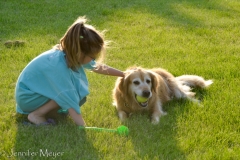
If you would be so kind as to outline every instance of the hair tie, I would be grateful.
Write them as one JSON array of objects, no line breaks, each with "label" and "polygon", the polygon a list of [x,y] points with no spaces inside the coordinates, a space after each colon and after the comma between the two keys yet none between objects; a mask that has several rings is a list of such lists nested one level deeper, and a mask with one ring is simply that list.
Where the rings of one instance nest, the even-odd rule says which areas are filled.
[{"label": "hair tie", "polygon": [[81,29],[83,26],[84,28],[84,23],[83,22],[81,23],[80,24]]},{"label": "hair tie", "polygon": [[[80,35],[81,33],[81,31],[83,35],[83,31],[84,23],[82,23],[84,22],[80,23]],[[81,35],[80,36],[79,38],[81,39],[85,38]]]}]

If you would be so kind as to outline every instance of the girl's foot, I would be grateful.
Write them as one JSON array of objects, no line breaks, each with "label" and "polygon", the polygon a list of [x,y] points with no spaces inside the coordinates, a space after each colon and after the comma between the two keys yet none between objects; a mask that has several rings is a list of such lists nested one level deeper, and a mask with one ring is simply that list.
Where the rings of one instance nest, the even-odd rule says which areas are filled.
[{"label": "girl's foot", "polygon": [[44,123],[48,121],[44,118],[46,117],[39,116],[35,114],[33,112],[28,115],[28,120],[33,123],[38,125]]}]

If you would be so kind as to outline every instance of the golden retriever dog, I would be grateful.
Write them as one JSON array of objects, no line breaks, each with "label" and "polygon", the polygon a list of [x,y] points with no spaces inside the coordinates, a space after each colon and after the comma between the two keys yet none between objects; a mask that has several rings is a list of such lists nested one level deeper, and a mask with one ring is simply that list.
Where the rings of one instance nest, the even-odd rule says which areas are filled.
[{"label": "golden retriever dog", "polygon": [[161,68],[151,69],[146,69],[139,67],[129,68],[124,72],[125,76],[123,77],[119,77],[115,83],[115,87],[113,91],[113,96],[114,104],[118,112],[118,115],[121,121],[124,121],[127,117],[133,113],[137,112],[148,111],[151,113],[151,121],[153,124],[157,124],[161,115],[167,114],[162,110],[162,105],[168,101],[172,100],[174,98],[178,99],[182,98],[186,98],[193,101],[198,101],[194,97],[195,93],[190,90],[194,87],[205,88],[212,84],[214,82],[211,80],[205,80],[201,77],[196,75],[183,75],[178,77],[174,77],[171,73]]}]

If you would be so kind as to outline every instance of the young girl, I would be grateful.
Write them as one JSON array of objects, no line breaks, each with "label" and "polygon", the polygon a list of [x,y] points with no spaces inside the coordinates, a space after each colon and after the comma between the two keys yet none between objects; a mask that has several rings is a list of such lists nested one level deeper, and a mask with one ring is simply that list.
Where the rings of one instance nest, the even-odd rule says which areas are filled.
[{"label": "young girl", "polygon": [[97,73],[114,76],[123,76],[123,72],[105,65],[97,64],[94,59],[101,58],[104,50],[107,45],[103,38],[103,34],[98,31],[92,26],[85,24],[87,20],[83,17],[79,17],[68,29],[64,36],[60,40],[60,44],[57,45],[52,49],[41,54],[32,60],[23,70],[18,79],[16,87],[15,94],[17,105],[17,112],[23,114],[28,114],[28,120],[35,124],[42,124],[46,122],[46,116],[49,112],[62,108],[60,109],[68,110],[70,116],[77,125],[84,126],[85,123],[80,111],[80,106],[86,101],[86,97],[89,93],[88,87],[88,83],[84,69],[89,69]]}]

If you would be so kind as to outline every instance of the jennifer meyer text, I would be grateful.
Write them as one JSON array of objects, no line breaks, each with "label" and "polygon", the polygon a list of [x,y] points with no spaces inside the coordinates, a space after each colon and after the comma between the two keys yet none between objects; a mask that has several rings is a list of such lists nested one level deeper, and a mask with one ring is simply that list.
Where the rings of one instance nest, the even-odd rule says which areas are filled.
[{"label": "jennifer meyer text", "polygon": [[0,151],[0,157],[9,157],[7,158],[14,157],[26,157],[24,158],[31,157],[46,157],[55,159],[55,158],[63,156],[64,152],[57,151],[53,151],[46,149],[40,149],[37,151],[33,151],[30,149],[29,149],[26,151],[14,151],[14,149],[10,149],[12,150],[9,152],[4,151]]}]

